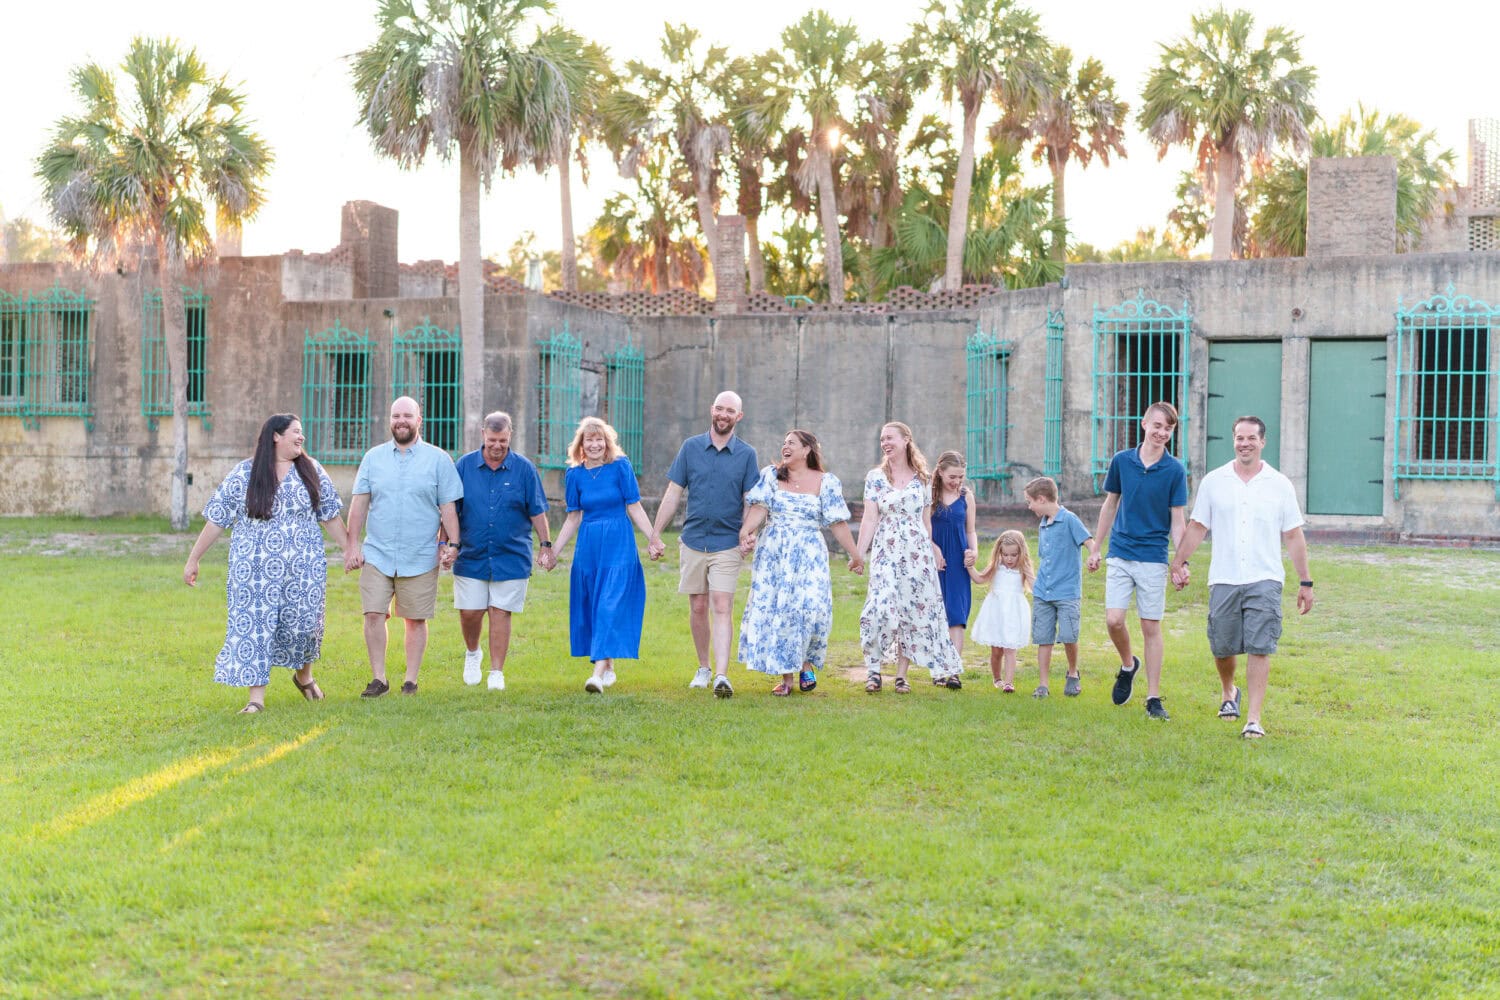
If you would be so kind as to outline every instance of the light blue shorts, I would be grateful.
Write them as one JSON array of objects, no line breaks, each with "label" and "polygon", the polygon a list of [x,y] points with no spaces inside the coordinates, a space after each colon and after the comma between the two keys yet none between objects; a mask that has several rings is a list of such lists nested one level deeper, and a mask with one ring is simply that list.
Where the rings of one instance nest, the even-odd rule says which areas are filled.
[{"label": "light blue shorts", "polygon": [[1130,597],[1134,594],[1138,617],[1144,620],[1160,621],[1164,615],[1166,599],[1166,585],[1169,573],[1169,564],[1110,558],[1106,560],[1106,609],[1128,610]]}]

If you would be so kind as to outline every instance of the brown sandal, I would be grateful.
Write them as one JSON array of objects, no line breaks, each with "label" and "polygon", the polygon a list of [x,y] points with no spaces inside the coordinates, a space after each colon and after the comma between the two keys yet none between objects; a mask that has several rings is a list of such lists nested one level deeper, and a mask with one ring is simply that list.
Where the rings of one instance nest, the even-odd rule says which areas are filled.
[{"label": "brown sandal", "polygon": [[773,696],[784,697],[789,696],[791,692],[790,686],[784,681],[775,686],[770,692]]},{"label": "brown sandal", "polygon": [[309,682],[305,685],[297,679],[295,672],[292,676],[294,683],[306,700],[313,701],[321,700],[325,697],[315,678],[310,678]]},{"label": "brown sandal", "polygon": [[251,701],[236,714],[256,714],[264,711],[264,704]]}]

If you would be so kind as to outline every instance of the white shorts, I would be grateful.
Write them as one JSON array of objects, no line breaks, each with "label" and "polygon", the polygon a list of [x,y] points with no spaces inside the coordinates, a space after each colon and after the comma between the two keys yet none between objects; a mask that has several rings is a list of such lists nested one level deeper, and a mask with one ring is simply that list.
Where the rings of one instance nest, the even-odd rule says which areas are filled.
[{"label": "white shorts", "polygon": [[482,611],[492,607],[514,613],[523,612],[529,580],[525,579],[489,581],[455,575],[453,581],[454,607],[461,611]]}]

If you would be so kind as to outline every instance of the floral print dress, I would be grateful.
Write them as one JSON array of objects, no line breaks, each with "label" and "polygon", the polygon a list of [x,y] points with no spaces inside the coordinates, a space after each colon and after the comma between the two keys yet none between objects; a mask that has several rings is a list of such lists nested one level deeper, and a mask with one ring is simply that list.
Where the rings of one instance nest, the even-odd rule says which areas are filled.
[{"label": "floral print dress", "polygon": [[741,623],[737,658],[752,670],[776,675],[800,672],[809,662],[815,670],[824,666],[833,611],[828,551],[821,530],[851,517],[838,478],[825,471],[818,494],[801,494],[777,488],[776,466],[766,466],[745,501],[767,508],[767,520],[755,546],[751,590]]},{"label": "floral print dress", "polygon": [[337,490],[322,466],[313,460],[320,496],[318,510],[314,510],[307,490],[294,466],[280,482],[269,519],[250,518],[245,508],[252,461],[239,462],[215,491],[202,512],[207,520],[231,532],[228,562],[226,639],[215,661],[215,681],[232,687],[266,686],[273,665],[297,669],[320,658],[324,627],[327,566],[321,522],[337,517],[342,506]]},{"label": "floral print dress", "polygon": [[930,500],[930,488],[915,477],[904,489],[896,490],[878,467],[867,475],[864,486],[864,503],[877,505],[880,515],[867,562],[868,583],[867,595],[860,621],[861,642],[867,673],[879,675],[882,663],[893,662],[904,656],[915,665],[929,669],[938,681],[962,672],[962,663],[950,639],[930,534],[924,529],[923,510]]}]

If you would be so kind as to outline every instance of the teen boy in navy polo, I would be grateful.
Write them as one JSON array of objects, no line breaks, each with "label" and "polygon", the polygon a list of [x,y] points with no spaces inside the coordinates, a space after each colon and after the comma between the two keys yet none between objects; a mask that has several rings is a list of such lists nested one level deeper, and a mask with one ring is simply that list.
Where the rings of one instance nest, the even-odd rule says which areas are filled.
[{"label": "teen boy in navy polo", "polygon": [[489,622],[490,667],[488,689],[504,691],[504,669],[510,639],[512,614],[522,612],[532,569],[531,533],[535,532],[540,546],[539,563],[547,570],[553,563],[546,500],[541,479],[533,463],[510,448],[513,424],[509,415],[498,410],[487,415],[483,422],[483,448],[464,454],[455,465],[465,493],[457,505],[462,542],[454,567],[454,605],[458,612],[466,651],[462,678],[468,686],[480,683],[484,656],[478,644],[486,616]]},{"label": "teen boy in navy polo", "polygon": [[[709,432],[685,440],[668,472],[669,481],[656,516],[647,550],[654,561],[662,557],[665,547],[659,534],[671,521],[684,490],[687,494],[687,511],[680,539],[680,592],[690,597],[690,627],[700,664],[689,687],[708,688],[711,677],[715,696],[731,698],[733,691],[727,675],[730,644],[730,616],[743,556],[739,549],[739,534],[744,512],[744,496],[759,479],[755,450],[735,437],[734,428],[743,417],[741,397],[731,391],[723,391],[714,399]],[[713,658],[713,670],[709,665],[710,650]]]},{"label": "teen boy in navy polo", "polygon": [[1178,424],[1177,410],[1168,402],[1157,402],[1148,407],[1142,419],[1143,439],[1138,448],[1119,451],[1111,460],[1104,487],[1106,496],[1090,546],[1088,569],[1095,572],[1101,563],[1100,547],[1109,538],[1106,584],[1106,624],[1121,661],[1111,698],[1116,706],[1128,703],[1141,660],[1133,655],[1125,611],[1133,594],[1142,632],[1148,688],[1146,710],[1149,717],[1164,721],[1169,718],[1160,698],[1160,677],[1164,650],[1160,623],[1164,613],[1168,565],[1168,536],[1176,548],[1183,536],[1187,496],[1186,467],[1165,450]]},{"label": "teen boy in navy polo", "polygon": [[1048,477],[1037,477],[1023,488],[1027,507],[1039,517],[1038,542],[1038,569],[1033,587],[1032,640],[1036,644],[1040,694],[1044,697],[1048,690],[1051,654],[1055,643],[1062,642],[1068,662],[1064,694],[1071,697],[1081,694],[1081,678],[1078,665],[1078,648],[1082,589],[1080,547],[1091,538],[1089,531],[1075,514],[1059,503],[1056,482]]}]

